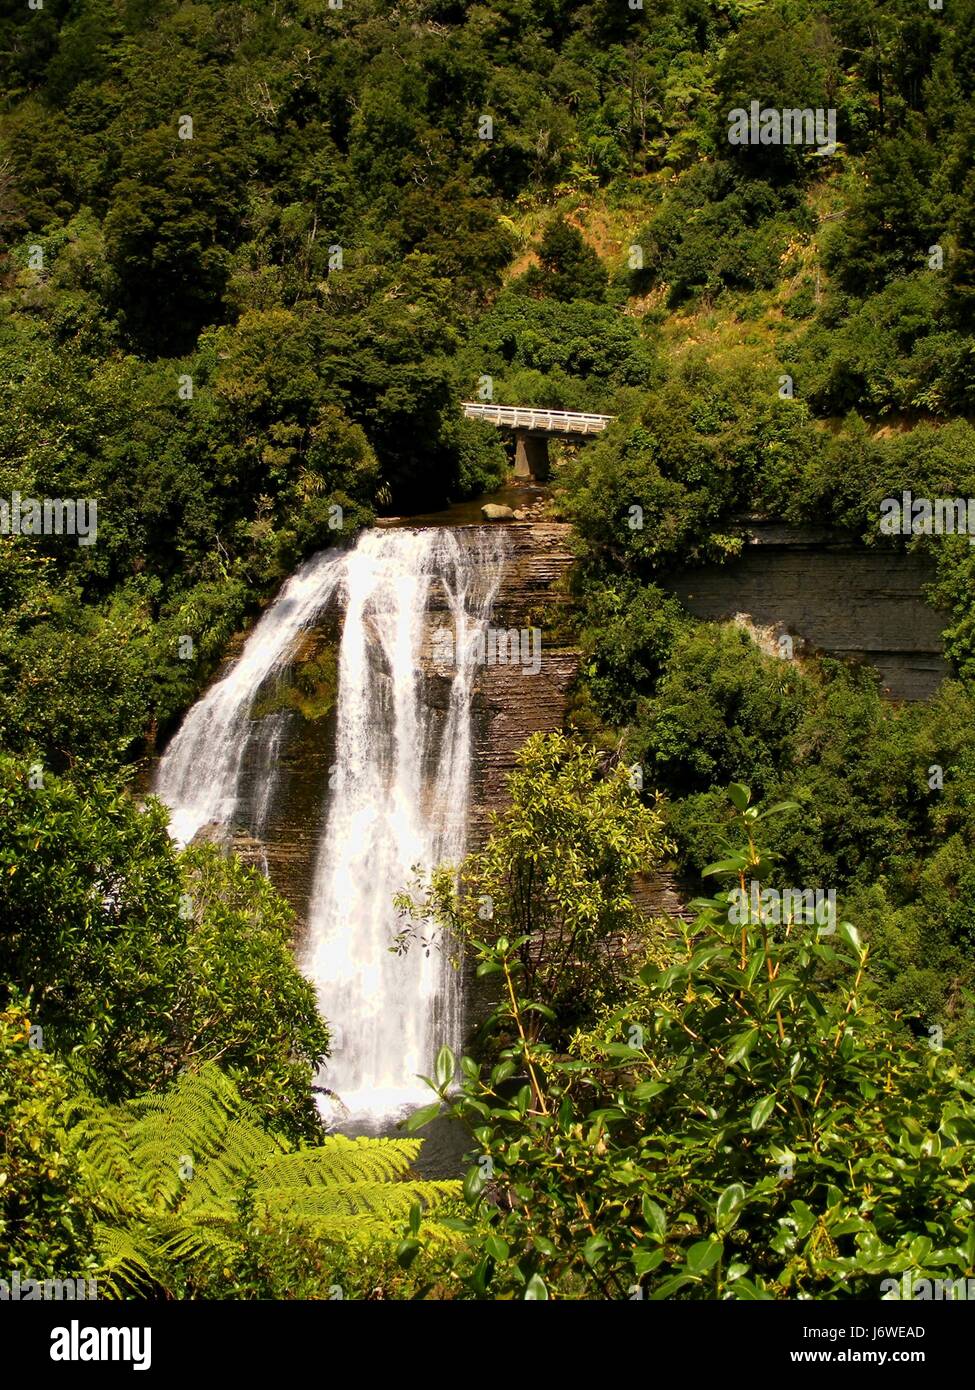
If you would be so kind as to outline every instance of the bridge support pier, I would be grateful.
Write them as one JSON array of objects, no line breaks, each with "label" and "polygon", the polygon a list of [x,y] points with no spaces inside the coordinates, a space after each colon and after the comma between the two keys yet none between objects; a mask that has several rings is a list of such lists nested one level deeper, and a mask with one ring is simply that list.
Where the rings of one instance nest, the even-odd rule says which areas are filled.
[{"label": "bridge support pier", "polygon": [[525,479],[529,478],[536,481],[546,481],[549,475],[548,441],[546,437],[532,434],[525,430],[515,430],[515,477]]}]

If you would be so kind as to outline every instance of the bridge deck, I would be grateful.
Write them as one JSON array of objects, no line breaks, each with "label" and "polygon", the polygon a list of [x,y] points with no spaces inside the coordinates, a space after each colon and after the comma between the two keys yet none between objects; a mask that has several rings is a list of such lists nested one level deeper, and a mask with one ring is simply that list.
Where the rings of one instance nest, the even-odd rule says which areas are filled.
[{"label": "bridge deck", "polygon": [[550,410],[528,407],[497,405],[473,402],[462,402],[465,417],[484,420],[495,425],[520,430],[550,434],[592,434],[604,430],[615,417],[603,415]]}]

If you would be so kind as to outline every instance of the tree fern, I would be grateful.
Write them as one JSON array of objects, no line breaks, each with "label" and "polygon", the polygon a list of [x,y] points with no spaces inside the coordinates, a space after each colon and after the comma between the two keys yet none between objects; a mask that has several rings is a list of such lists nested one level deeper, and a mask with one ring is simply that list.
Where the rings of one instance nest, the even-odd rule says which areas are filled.
[{"label": "tree fern", "polygon": [[[210,1063],[198,1072],[184,1075],[167,1095],[145,1097],[108,1108],[89,1100],[76,1104],[72,1131],[102,1220],[98,1238],[104,1263],[103,1283],[117,1292],[136,1291],[152,1283],[168,1288],[178,1276],[180,1263],[209,1260],[231,1263],[243,1250],[249,1221],[265,1226],[290,1227],[325,1241],[366,1242],[398,1240],[416,1204],[429,1212],[446,1199],[459,1195],[460,1184],[452,1181],[420,1181],[409,1175],[423,1141],[327,1136],[315,1147],[294,1148],[285,1138],[265,1131],[230,1079]],[[428,1221],[424,1230],[432,1239],[448,1239],[446,1229]]]}]

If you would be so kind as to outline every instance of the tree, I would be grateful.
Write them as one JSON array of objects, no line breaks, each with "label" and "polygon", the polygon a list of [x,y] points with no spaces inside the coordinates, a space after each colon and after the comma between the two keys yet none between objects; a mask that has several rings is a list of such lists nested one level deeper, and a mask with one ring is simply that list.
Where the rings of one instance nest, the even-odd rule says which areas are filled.
[{"label": "tree", "polygon": [[90,1277],[94,1272],[93,1221],[89,1197],[84,1188],[80,1156],[69,1139],[65,1109],[71,1092],[68,1069],[51,1051],[29,1002],[17,993],[0,1012],[0,1123],[3,1181],[0,1185],[0,1257],[5,1281],[15,1269],[26,1279]]},{"label": "tree", "polygon": [[549,298],[535,299],[513,289],[500,294],[489,312],[479,319],[461,356],[468,391],[485,372],[493,378],[496,400],[550,408],[615,413],[623,388],[646,388],[657,380],[658,370],[654,348],[640,333],[635,321],[609,305],[578,299],[565,302]]},{"label": "tree", "polygon": [[[465,1178],[465,1194],[489,1229],[469,1226],[475,1249],[458,1261],[458,1271],[477,1297],[626,1296],[757,1299],[890,1297],[903,1276],[962,1281],[975,1264],[972,1181],[975,1164],[975,1089],[948,1053],[910,1040],[877,1010],[867,971],[868,952],[854,926],[774,908],[775,855],[758,844],[764,818],[744,787],[734,785],[735,833],[724,858],[708,871],[735,884],[696,904],[699,914],[663,962],[645,967],[627,1000],[565,1058],[525,1025],[544,1002],[530,991],[514,943],[500,936],[484,957],[511,982],[494,1025],[506,1045],[493,1068],[462,1058],[459,1099],[438,1080],[441,1102],[418,1112],[417,1129],[443,1107],[472,1127],[481,1157]],[[453,1077],[453,1057],[441,1069]]]},{"label": "tree", "polygon": [[579,299],[600,302],[604,299],[608,278],[608,274],[595,251],[585,241],[580,231],[563,217],[559,217],[548,224],[542,238],[538,252],[540,268],[532,268],[524,277],[525,286],[529,291],[564,301]]},{"label": "tree", "polygon": [[777,785],[794,743],[796,731],[810,695],[801,669],[794,663],[760,653],[747,633],[735,625],[689,624],[677,637],[653,696],[639,705],[629,745],[635,758],[647,768],[648,779],[678,794],[724,784],[732,776],[752,775],[765,791]]},{"label": "tree", "polygon": [[968,175],[959,197],[954,226],[956,245],[949,261],[949,301],[954,314],[961,327],[970,332],[975,326],[975,175]]},{"label": "tree", "polygon": [[258,872],[221,857],[212,846],[177,854],[166,832],[166,810],[154,801],[141,811],[127,791],[95,778],[86,793],[40,768],[0,758],[0,867],[5,887],[0,919],[0,1004],[12,987],[32,996],[33,1015],[52,1051],[72,1055],[93,1088],[112,1099],[168,1083],[184,1065],[218,1057],[237,1075],[247,1096],[293,1136],[315,1133],[318,1123],[310,1092],[312,1072],[328,1050],[328,1029],[318,1016],[313,989],[297,970],[289,949],[293,919],[285,902]]},{"label": "tree", "polygon": [[516,771],[508,778],[509,808],[497,817],[486,847],[465,859],[457,884],[449,868],[434,874],[429,902],[401,897],[399,910],[413,920],[398,939],[403,950],[423,937],[416,923],[431,924],[443,950],[465,943],[492,960],[494,944],[507,941],[534,999],[545,1002],[526,1024],[530,1036],[537,1035],[543,1011],[562,1031],[590,1016],[600,1000],[617,997],[627,952],[646,940],[646,926],[631,897],[631,876],[658,861],[666,847],[659,810],[644,807],[625,767],[618,766],[603,774],[596,752],[561,734],[534,734],[518,753]]},{"label": "tree", "polygon": [[151,340],[156,352],[175,353],[189,349],[201,327],[223,318],[222,294],[230,268],[230,250],[240,230],[244,207],[238,152],[222,148],[218,134],[179,140],[175,128],[144,133],[126,158],[105,219],[106,249],[117,280],[117,299],[134,340],[143,345]]},{"label": "tree", "polygon": [[876,289],[895,276],[907,274],[924,266],[930,247],[937,242],[941,229],[931,191],[931,179],[938,155],[925,137],[921,123],[914,119],[895,135],[878,143],[869,158],[862,187],[825,251],[827,264],[835,270],[844,289],[859,294]]},{"label": "tree", "polygon": [[761,109],[825,109],[834,106],[839,76],[836,45],[827,23],[816,15],[800,20],[776,6],[762,7],[761,11],[746,18],[720,57],[718,76],[718,146],[748,168],[760,170],[779,178],[796,172],[801,156],[801,147],[778,144],[744,144],[732,147],[728,142],[728,113],[738,109],[748,111],[755,100]]}]

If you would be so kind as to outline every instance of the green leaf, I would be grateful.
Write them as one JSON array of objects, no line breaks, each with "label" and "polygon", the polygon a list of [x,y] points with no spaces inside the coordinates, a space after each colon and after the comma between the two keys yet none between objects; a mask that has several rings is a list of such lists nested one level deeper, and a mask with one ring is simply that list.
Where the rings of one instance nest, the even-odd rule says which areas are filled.
[{"label": "green leaf", "polygon": [[961,1256],[964,1262],[969,1265],[975,1263],[975,1225],[970,1225],[966,1234],[964,1246],[961,1249]]},{"label": "green leaf", "polygon": [[862,944],[856,927],[846,921],[839,924],[838,933],[840,938],[847,942],[858,954],[862,953]]},{"label": "green leaf", "polygon": [[624,1112],[614,1107],[609,1107],[596,1110],[589,1113],[587,1117],[587,1121],[592,1124],[604,1124],[624,1118]]},{"label": "green leaf", "polygon": [[516,1069],[515,1063],[511,1059],[506,1059],[492,1069],[491,1078],[491,1084],[495,1087],[499,1085],[514,1074]]},{"label": "green leaf", "polygon": [[489,1234],[484,1241],[484,1248],[498,1264],[504,1261],[508,1258],[509,1250],[509,1246],[503,1239],[495,1234]]},{"label": "green leaf", "polygon": [[554,1011],[548,1006],[536,1001],[523,1004],[523,1012],[536,1012],[548,1019],[554,1021],[557,1017]]},{"label": "green leaf", "polygon": [[756,1131],[763,1127],[774,1109],[777,1097],[774,1093],[759,1100],[751,1110],[750,1120],[751,1130]]},{"label": "green leaf", "polygon": [[467,1202],[472,1203],[477,1200],[487,1183],[487,1179],[480,1165],[474,1165],[468,1169],[463,1182],[463,1196]]},{"label": "green leaf", "polygon": [[583,1248],[583,1256],[586,1262],[590,1267],[594,1267],[605,1252],[609,1247],[609,1243],[606,1238],[596,1234],[587,1240]]},{"label": "green leaf", "polygon": [[658,1267],[663,1261],[665,1257],[665,1251],[660,1248],[652,1250],[639,1249],[634,1253],[633,1260],[634,1268],[638,1277],[650,1272]]},{"label": "green leaf", "polygon": [[910,1257],[913,1263],[920,1266],[923,1265],[932,1248],[932,1240],[927,1236],[917,1236],[911,1243],[909,1250]]},{"label": "green leaf", "polygon": [[774,1301],[774,1295],[761,1287],[752,1280],[744,1276],[740,1276],[733,1282],[732,1289],[736,1299],[751,1301],[755,1300],[766,1301]]},{"label": "green leaf", "polygon": [[732,1041],[730,1050],[726,1057],[726,1062],[729,1066],[745,1059],[752,1051],[760,1035],[758,1028],[751,1028],[737,1035]]},{"label": "green leaf", "polygon": [[437,1088],[442,1091],[446,1089],[452,1083],[456,1069],[456,1059],[449,1046],[444,1045],[440,1050],[437,1056],[435,1065]]},{"label": "green leaf", "polygon": [[729,798],[732,802],[736,809],[742,812],[746,809],[751,799],[751,794],[749,789],[742,784],[732,783],[728,789]]},{"label": "green leaf", "polygon": [[420,1242],[415,1239],[401,1241],[396,1250],[395,1257],[398,1265],[404,1269],[408,1269],[421,1249]]},{"label": "green leaf", "polygon": [[744,1186],[739,1183],[731,1185],[724,1190],[718,1200],[716,1211],[718,1230],[724,1235],[734,1227],[741,1209],[744,1204],[746,1195]]},{"label": "green leaf", "polygon": [[479,1296],[483,1296],[486,1292],[491,1262],[490,1256],[485,1255],[477,1264],[471,1276],[471,1283],[474,1290]]},{"label": "green leaf", "polygon": [[632,1098],[639,1100],[647,1100],[652,1098],[668,1088],[668,1083],[657,1081],[643,1082],[634,1087],[631,1093]]},{"label": "green leaf", "polygon": [[655,1288],[651,1296],[652,1301],[666,1300],[682,1288],[693,1282],[690,1278],[684,1275],[676,1275],[668,1278]]},{"label": "green leaf", "polygon": [[441,1111],[441,1104],[439,1101],[421,1108],[407,1118],[401,1127],[408,1133],[414,1132],[438,1116]]},{"label": "green leaf", "polygon": [[652,1236],[661,1241],[666,1238],[667,1230],[667,1223],[666,1216],[662,1208],[649,1197],[644,1196],[642,1200],[642,1210],[644,1219]]},{"label": "green leaf", "polygon": [[716,874],[732,872],[739,873],[748,867],[748,858],[743,854],[734,858],[714,862],[706,867],[702,872],[702,876],[711,876]]},{"label": "green leaf", "polygon": [[688,1250],[685,1263],[688,1271],[695,1276],[701,1277],[714,1267],[720,1258],[723,1250],[723,1242],[717,1238],[711,1237],[693,1244]]},{"label": "green leaf", "polygon": [[536,1273],[531,1276],[527,1284],[524,1299],[527,1301],[548,1301],[548,1292],[545,1284],[539,1275]]},{"label": "green leaf", "polygon": [[796,1223],[796,1229],[799,1239],[805,1239],[816,1223],[815,1215],[804,1201],[797,1200],[791,1203],[790,1208]]}]

